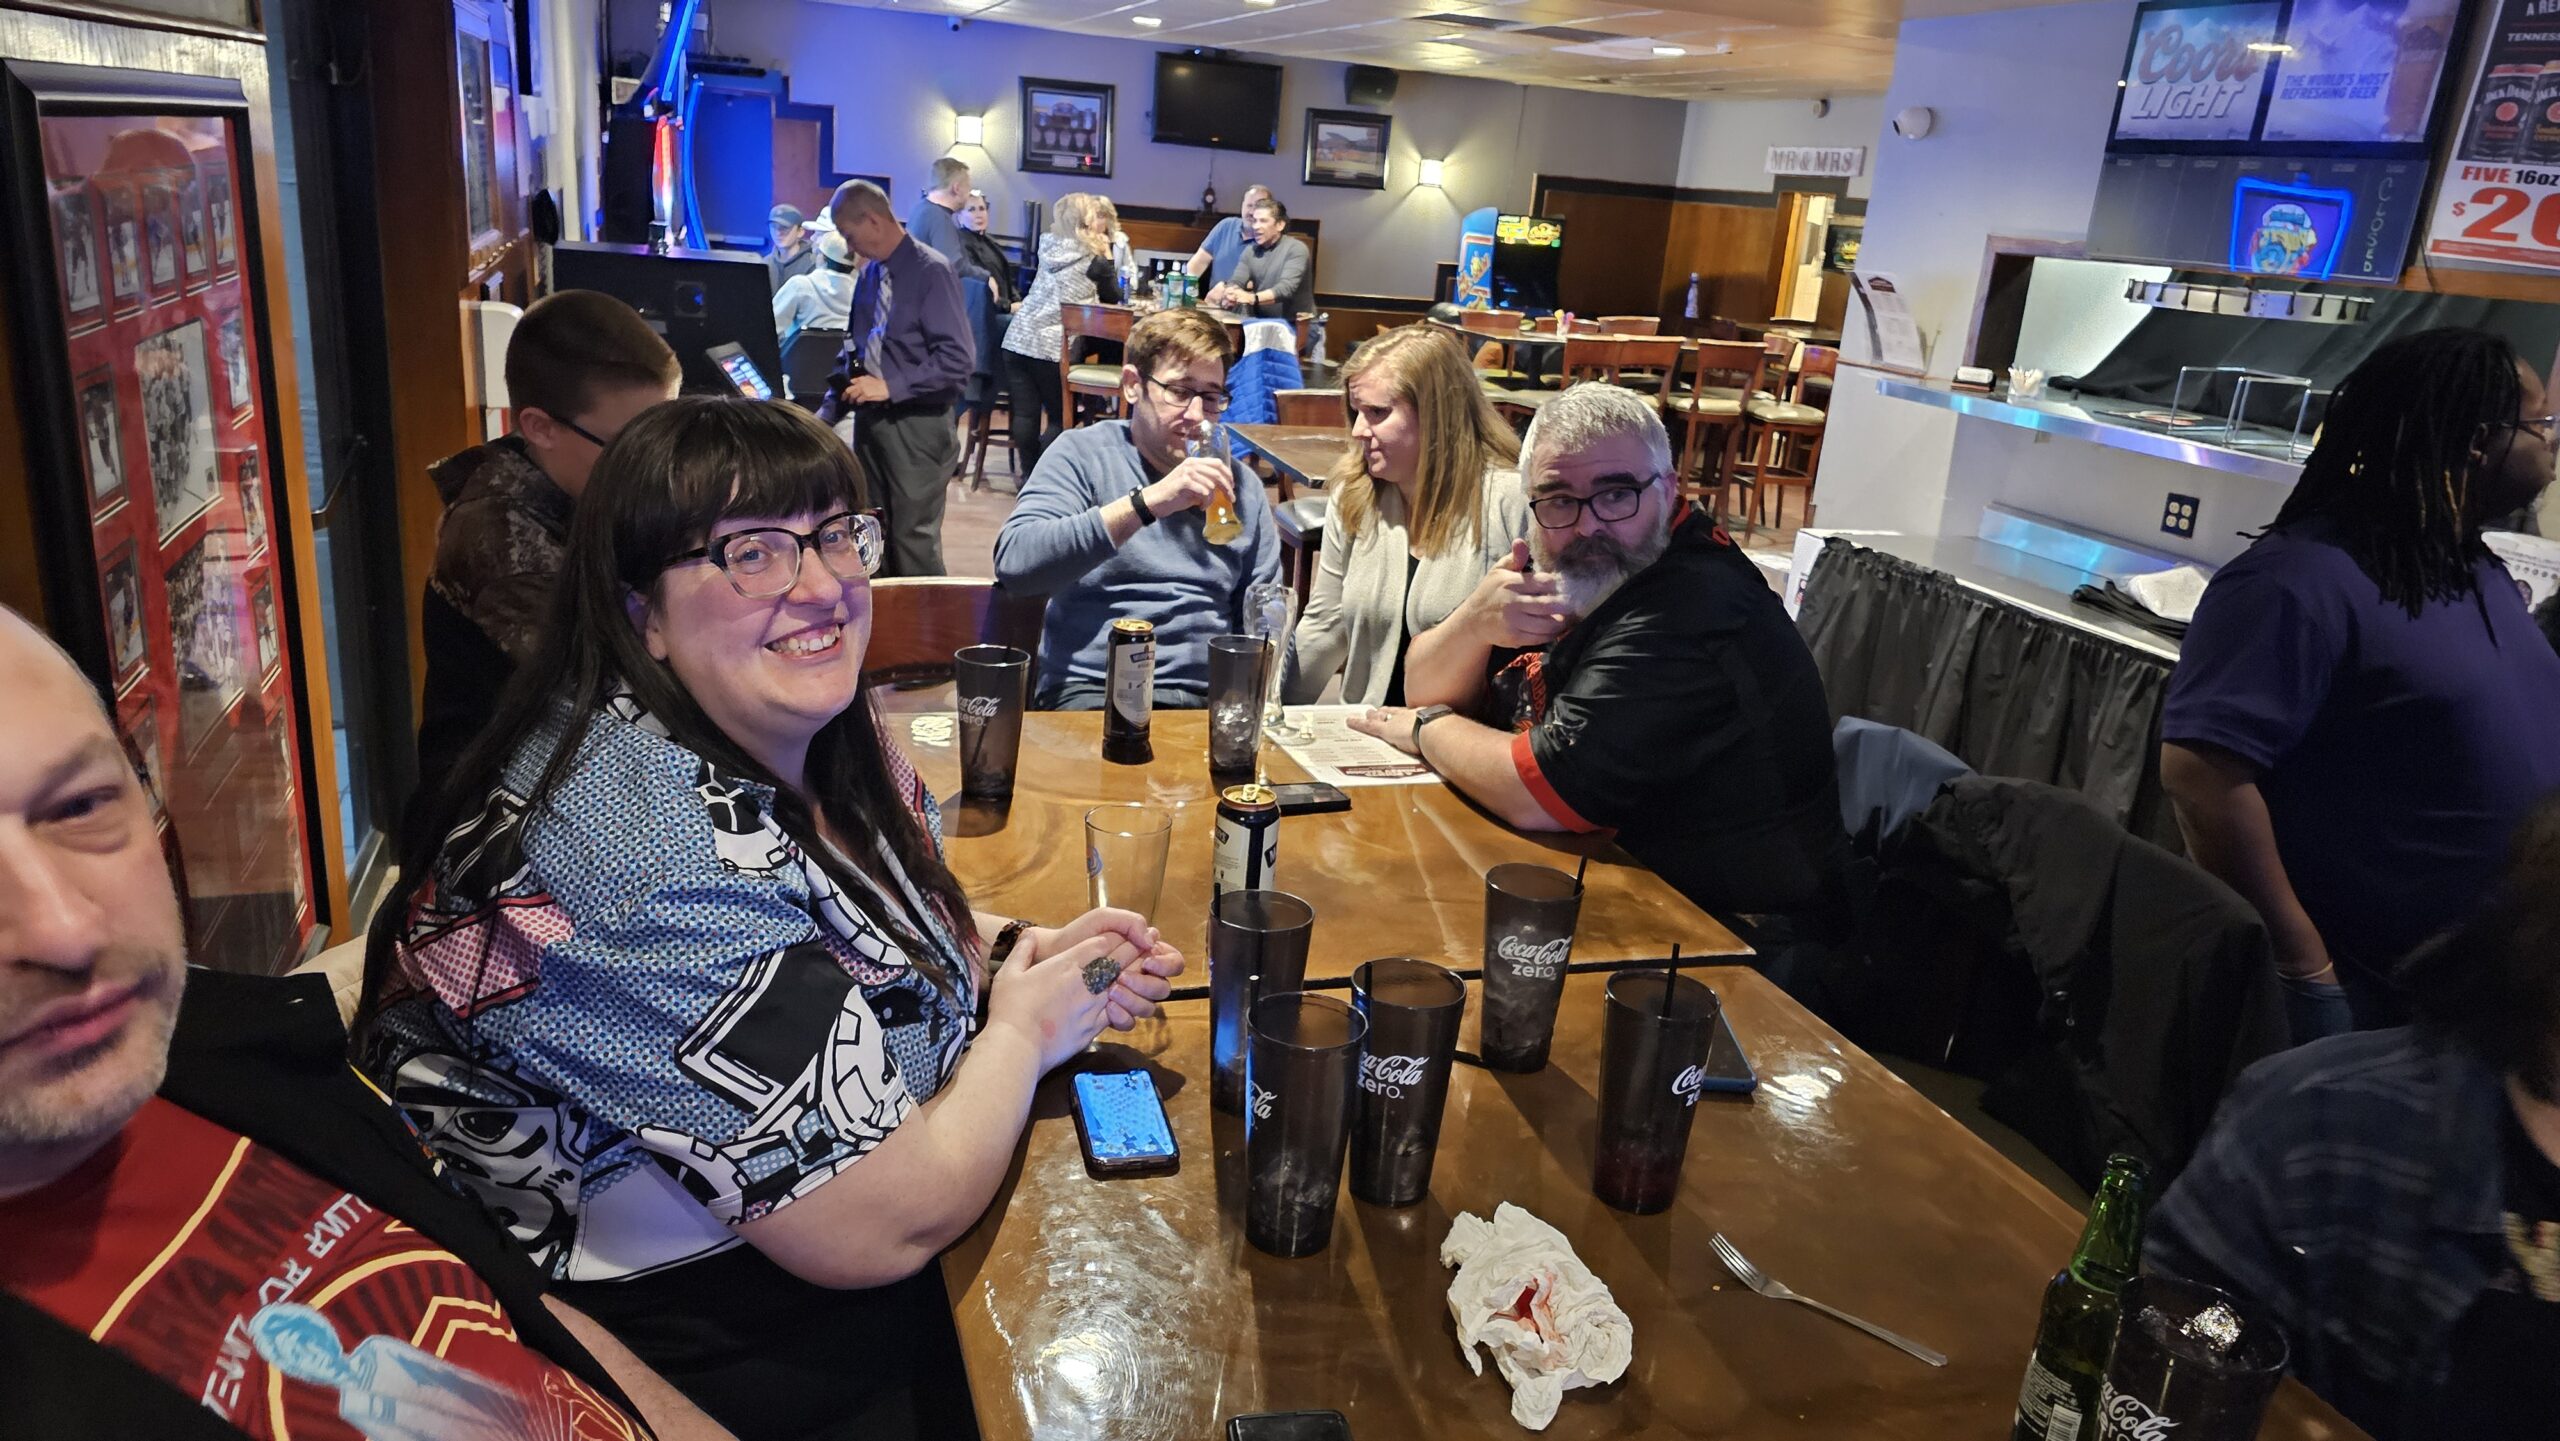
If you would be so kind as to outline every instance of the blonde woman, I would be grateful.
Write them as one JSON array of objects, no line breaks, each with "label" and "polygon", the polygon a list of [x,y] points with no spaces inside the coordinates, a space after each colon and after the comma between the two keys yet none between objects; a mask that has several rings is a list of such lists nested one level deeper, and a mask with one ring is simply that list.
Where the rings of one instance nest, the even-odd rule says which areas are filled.
[{"label": "blonde woman", "polygon": [[1294,635],[1285,698],[1292,705],[1313,702],[1340,672],[1344,703],[1402,705],[1404,654],[1411,638],[1443,621],[1528,532],[1530,517],[1518,473],[1518,440],[1485,398],[1467,357],[1454,339],[1425,325],[1383,331],[1356,349],[1343,371],[1353,445],[1329,478],[1330,509],[1313,590]]},{"label": "blonde woman", "polygon": [[1053,203],[1048,231],[1041,239],[1036,277],[1014,313],[1004,343],[1016,476],[1027,480],[1049,442],[1061,431],[1065,418],[1063,388],[1058,364],[1063,344],[1061,305],[1079,303],[1121,304],[1124,299],[1113,258],[1113,238],[1118,228],[1116,209],[1106,197],[1086,192],[1071,192]]}]

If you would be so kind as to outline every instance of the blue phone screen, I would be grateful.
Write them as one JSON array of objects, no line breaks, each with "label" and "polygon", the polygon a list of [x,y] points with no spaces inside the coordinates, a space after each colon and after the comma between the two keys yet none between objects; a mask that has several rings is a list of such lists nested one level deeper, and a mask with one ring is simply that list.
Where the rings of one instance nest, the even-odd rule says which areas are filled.
[{"label": "blue phone screen", "polygon": [[1178,1153],[1152,1077],[1142,1070],[1112,1073],[1081,1072],[1074,1077],[1075,1095],[1092,1158],[1097,1164],[1154,1159],[1170,1159]]}]

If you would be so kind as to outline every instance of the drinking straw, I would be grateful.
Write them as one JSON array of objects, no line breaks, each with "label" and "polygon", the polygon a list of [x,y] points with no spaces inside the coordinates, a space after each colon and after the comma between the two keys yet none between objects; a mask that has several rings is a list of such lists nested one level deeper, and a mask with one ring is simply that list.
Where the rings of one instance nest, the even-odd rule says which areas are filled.
[{"label": "drinking straw", "polygon": [[1582,893],[1584,877],[1588,864],[1589,856],[1585,855],[1579,861],[1575,875],[1576,891],[1577,896]]},{"label": "drinking straw", "polygon": [[1676,941],[1671,945],[1669,962],[1666,971],[1666,979],[1659,1010],[1659,1015],[1667,1020],[1680,965],[1680,946]]}]

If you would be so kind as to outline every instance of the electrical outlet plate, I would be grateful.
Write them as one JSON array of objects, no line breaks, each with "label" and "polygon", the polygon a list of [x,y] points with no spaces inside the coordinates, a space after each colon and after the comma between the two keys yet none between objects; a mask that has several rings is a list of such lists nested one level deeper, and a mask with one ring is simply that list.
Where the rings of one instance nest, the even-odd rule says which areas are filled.
[{"label": "electrical outlet plate", "polygon": [[2200,503],[2197,497],[2172,492],[2167,494],[2160,528],[2164,533],[2185,538],[2192,538],[2195,533]]}]

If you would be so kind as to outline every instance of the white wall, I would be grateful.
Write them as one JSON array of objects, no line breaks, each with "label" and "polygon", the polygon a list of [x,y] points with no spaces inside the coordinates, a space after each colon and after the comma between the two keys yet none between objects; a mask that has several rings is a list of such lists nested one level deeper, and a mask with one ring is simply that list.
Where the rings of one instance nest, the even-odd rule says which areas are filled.
[{"label": "white wall", "polygon": [[1776,189],[1778,178],[1765,173],[1766,153],[1770,146],[1865,147],[1869,152],[1867,169],[1848,181],[1847,194],[1853,198],[1869,197],[1884,120],[1883,97],[1872,95],[1834,96],[1828,116],[1816,118],[1811,100],[1748,100],[1691,102],[1685,118],[1678,182],[1682,187],[1767,193]]},{"label": "white wall", "polygon": [[2046,375],[2083,375],[2101,361],[2151,309],[2124,298],[2130,280],[2159,281],[2171,274],[2170,267],[2107,261],[2042,258],[2036,259],[2017,344],[2016,365],[2043,370]]},{"label": "white wall", "polygon": [[[955,33],[943,17],[793,0],[720,0],[713,8],[715,48],[787,72],[795,100],[836,106],[837,166],[846,172],[890,174],[901,213],[916,198],[931,160],[948,152],[969,161],[1003,232],[1020,228],[1020,204],[1080,189],[1100,189],[1120,203],[1194,209],[1204,184],[1214,178],[1222,210],[1231,212],[1248,183],[1269,184],[1295,215],[1323,221],[1317,284],[1330,293],[1428,297],[1437,263],[1454,259],[1461,215],[1478,206],[1526,207],[1539,173],[1669,185],[1679,173],[1683,104],[1409,72],[1383,114],[1393,117],[1387,189],[1378,192],[1299,184],[1306,109],[1344,109],[1344,64],[1285,60],[1278,153],[1270,156],[1155,144],[1149,140],[1155,52],[1173,44],[1117,40],[974,21]],[[1116,85],[1115,174],[1104,182],[1017,173],[1020,77],[1026,75]],[[614,45],[627,53],[655,43],[655,0],[612,0]],[[954,148],[952,119],[961,112],[985,115],[984,147]],[[1418,162],[1427,156],[1448,162],[1443,190],[1416,185]]]},{"label": "white wall", "polygon": [[[1926,105],[1937,113],[1933,131],[1924,141],[1878,140],[1860,269],[1894,275],[1931,345],[1929,371],[1943,379],[1961,362],[1991,236],[2082,239],[2092,205],[2135,0],[2085,0],[2075,4],[1907,22],[1901,27],[1894,78],[1879,113]],[[1879,396],[1870,379],[1852,368],[1836,392],[1816,492],[1823,526],[1972,535],[1983,504],[1997,499],[2165,551],[2219,563],[2241,548],[2233,532],[2262,525],[2282,502],[2284,487],[2001,426]],[[2182,542],[2157,530],[2163,499],[2173,490],[2202,500],[2196,539]],[[1843,351],[1850,360],[1869,356],[1859,307],[1852,301]]]}]

